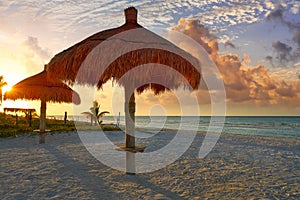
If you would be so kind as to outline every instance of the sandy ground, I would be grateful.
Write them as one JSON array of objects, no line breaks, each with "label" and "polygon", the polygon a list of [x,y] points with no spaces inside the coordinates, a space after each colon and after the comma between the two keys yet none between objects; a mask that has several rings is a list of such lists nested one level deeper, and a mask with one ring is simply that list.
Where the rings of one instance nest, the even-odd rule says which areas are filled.
[{"label": "sandy ground", "polygon": [[[38,145],[38,135],[27,135],[14,138],[0,138],[1,161],[0,166],[0,199],[300,199],[300,140],[238,135],[222,135],[212,152],[202,160],[198,158],[199,148],[203,138],[203,134],[198,134],[189,149],[180,159],[164,168],[151,173],[139,174],[132,176],[105,166],[91,155],[84,147],[76,132],[70,133],[58,133],[46,135],[46,144]],[[160,133],[155,142],[150,139],[140,139],[147,147],[148,152],[169,142],[175,133],[168,131]],[[109,132],[110,137],[119,142],[123,140],[121,132]]]}]

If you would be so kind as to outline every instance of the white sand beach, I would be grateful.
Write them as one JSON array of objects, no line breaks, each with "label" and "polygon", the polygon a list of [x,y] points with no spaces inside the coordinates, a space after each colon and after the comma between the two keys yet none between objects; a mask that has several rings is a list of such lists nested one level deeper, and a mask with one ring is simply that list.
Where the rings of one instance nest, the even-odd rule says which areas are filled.
[{"label": "white sand beach", "polygon": [[[203,159],[198,158],[199,148],[204,135],[199,133],[189,149],[180,159],[166,167],[155,172],[133,175],[127,175],[123,172],[112,169],[106,166],[93,157],[84,147],[76,132],[50,134],[46,135],[46,144],[38,144],[38,135],[26,135],[13,138],[0,138],[0,145],[1,157],[0,170],[0,199],[6,200],[11,199],[300,199],[300,140],[265,137],[222,134],[214,149]],[[147,146],[146,150],[150,151],[168,142],[175,133],[171,131],[163,131],[155,143],[151,142],[151,138],[142,139]],[[122,133],[117,131],[106,133],[117,141],[122,140]]]}]

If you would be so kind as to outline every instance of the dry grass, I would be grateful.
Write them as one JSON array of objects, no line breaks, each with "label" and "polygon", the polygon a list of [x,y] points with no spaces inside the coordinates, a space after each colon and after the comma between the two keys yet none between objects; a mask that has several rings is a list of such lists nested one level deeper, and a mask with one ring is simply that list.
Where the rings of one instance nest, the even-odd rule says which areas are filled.
[{"label": "dry grass", "polygon": [[[17,121],[15,116],[2,113],[0,113],[0,137],[15,137],[18,135],[25,134],[29,134],[33,133],[33,130],[38,129],[39,129],[39,119],[37,118],[32,119],[32,124],[30,128],[29,123],[29,122],[25,117],[21,116],[19,116]],[[113,125],[111,125],[91,126],[90,123],[82,122],[76,122],[76,126],[73,121],[68,121],[65,125],[63,120],[47,119],[46,122],[46,128],[49,129],[54,132],[63,132],[74,131],[78,129],[81,130],[99,130],[100,128],[105,131],[111,131],[120,130],[119,128]]]}]

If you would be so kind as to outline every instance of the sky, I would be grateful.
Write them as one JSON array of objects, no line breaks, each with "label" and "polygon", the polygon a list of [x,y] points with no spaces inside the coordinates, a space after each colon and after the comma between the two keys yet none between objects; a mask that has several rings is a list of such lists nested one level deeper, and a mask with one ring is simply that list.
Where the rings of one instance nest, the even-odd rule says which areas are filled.
[{"label": "sky", "polygon": [[[299,11],[300,1],[292,0],[288,1],[224,0],[183,1],[185,0],[168,1],[123,0],[117,1],[55,0],[32,0],[22,1],[0,0],[0,73],[11,86],[22,80],[43,70],[45,64],[49,62],[54,55],[97,32],[122,25],[124,21],[123,9],[134,5],[138,10],[138,22],[146,28],[159,34],[164,30],[174,30],[185,34],[203,46],[217,66],[224,82],[226,93],[227,115],[300,115],[300,15]],[[210,97],[206,88],[201,88],[196,91],[175,91],[156,96],[149,92],[145,92],[137,97],[137,115],[183,115],[193,115],[194,106],[200,109],[199,115],[209,115],[211,111]],[[93,88],[76,88],[82,98],[88,96],[79,107],[71,104],[48,104],[47,115],[63,115],[64,111],[76,114],[88,110],[95,98],[99,101],[103,110],[108,110],[115,114],[119,112],[123,113],[123,90],[110,82],[106,84],[103,90],[97,91]],[[4,101],[2,107],[32,107],[39,110],[39,102],[15,101]],[[181,95],[183,99],[195,98],[199,101],[198,105],[179,105],[177,94]]]}]

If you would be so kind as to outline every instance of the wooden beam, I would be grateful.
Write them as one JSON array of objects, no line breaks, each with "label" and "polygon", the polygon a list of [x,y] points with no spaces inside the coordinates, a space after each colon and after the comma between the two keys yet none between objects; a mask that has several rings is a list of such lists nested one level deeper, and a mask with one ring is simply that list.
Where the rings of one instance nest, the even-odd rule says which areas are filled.
[{"label": "wooden beam", "polygon": [[[135,101],[134,90],[128,90],[125,86],[125,125],[126,123],[125,131],[125,142],[126,148],[134,148],[135,146]],[[129,101],[126,100],[130,99],[129,100]]]},{"label": "wooden beam", "polygon": [[46,119],[46,102],[45,100],[41,100],[40,115],[40,126],[39,141],[40,144],[45,143],[45,135]]}]

